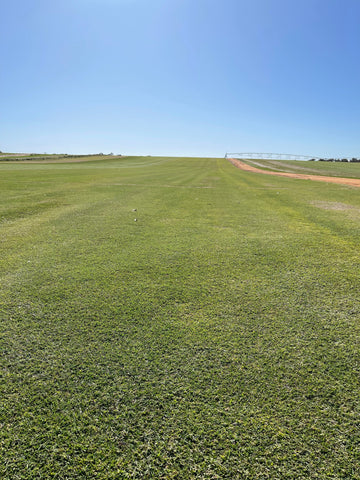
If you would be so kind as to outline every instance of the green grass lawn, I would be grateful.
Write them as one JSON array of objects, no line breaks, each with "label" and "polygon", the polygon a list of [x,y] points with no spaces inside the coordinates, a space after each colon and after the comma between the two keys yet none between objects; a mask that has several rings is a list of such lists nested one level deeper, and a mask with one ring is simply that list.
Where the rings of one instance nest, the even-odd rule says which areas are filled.
[{"label": "green grass lawn", "polygon": [[360,381],[360,280],[359,276],[360,190],[346,186],[268,176],[241,171],[223,159],[197,159],[128,157],[69,164],[0,164],[0,307],[1,329],[0,439],[0,477],[6,479],[278,479],[360,479]]},{"label": "green grass lawn", "polygon": [[254,160],[242,160],[243,162],[261,169],[273,171],[279,171],[303,174],[310,174],[330,176],[350,178],[360,178],[360,163],[344,162],[301,161],[285,160],[273,160],[258,159]]}]

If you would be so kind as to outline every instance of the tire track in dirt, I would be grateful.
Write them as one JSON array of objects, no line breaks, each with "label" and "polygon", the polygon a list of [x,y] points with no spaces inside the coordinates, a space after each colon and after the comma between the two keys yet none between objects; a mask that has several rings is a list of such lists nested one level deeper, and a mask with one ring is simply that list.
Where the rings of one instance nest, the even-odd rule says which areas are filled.
[{"label": "tire track in dirt", "polygon": [[227,159],[236,167],[242,170],[251,172],[255,173],[259,173],[269,175],[286,177],[290,178],[311,180],[339,184],[352,186],[356,187],[360,187],[360,179],[338,177],[334,177],[318,175],[306,174],[291,173],[285,172],[276,172],[263,170],[246,164],[237,159],[233,158]]}]

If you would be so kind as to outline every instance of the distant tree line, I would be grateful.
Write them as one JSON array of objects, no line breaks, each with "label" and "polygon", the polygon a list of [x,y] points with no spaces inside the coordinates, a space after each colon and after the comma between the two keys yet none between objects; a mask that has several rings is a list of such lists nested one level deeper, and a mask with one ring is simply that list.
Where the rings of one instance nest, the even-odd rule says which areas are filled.
[{"label": "distant tree line", "polygon": [[[356,163],[360,163],[360,158],[356,158],[355,157],[351,158],[321,158],[317,160],[317,161],[328,162],[347,162]],[[314,158],[309,161],[316,161]]]},{"label": "distant tree line", "polygon": [[[114,156],[114,153],[110,152],[112,153],[106,154],[101,153],[91,154],[46,154],[42,155],[36,154],[29,154],[28,156],[18,155],[20,156],[13,155],[9,155],[9,157],[1,157],[0,161],[10,161],[15,162],[13,161],[40,160],[44,160],[55,159],[60,160],[63,158],[68,158],[66,159],[75,158],[97,157],[100,156]],[[116,156],[122,156],[121,154]]]}]

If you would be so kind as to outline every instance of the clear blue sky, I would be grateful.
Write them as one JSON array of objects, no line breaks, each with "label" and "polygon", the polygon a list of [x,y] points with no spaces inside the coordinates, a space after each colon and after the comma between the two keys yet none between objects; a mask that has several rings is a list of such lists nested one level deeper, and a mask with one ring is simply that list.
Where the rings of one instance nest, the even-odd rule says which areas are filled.
[{"label": "clear blue sky", "polygon": [[85,153],[102,151],[126,154],[221,156],[227,151],[267,151],[330,156],[360,156],[360,0],[50,0],[3,0],[0,5],[0,151]]}]

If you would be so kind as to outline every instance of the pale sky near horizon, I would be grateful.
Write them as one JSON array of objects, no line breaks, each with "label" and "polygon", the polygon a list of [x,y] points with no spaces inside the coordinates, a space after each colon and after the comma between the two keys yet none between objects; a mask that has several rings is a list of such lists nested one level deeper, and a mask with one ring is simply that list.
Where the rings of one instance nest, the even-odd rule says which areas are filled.
[{"label": "pale sky near horizon", "polygon": [[360,156],[360,0],[44,0],[1,0],[0,8],[0,150],[10,152],[105,153],[167,155],[224,156],[225,152],[280,152],[321,156]]}]

